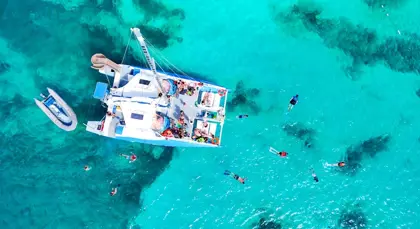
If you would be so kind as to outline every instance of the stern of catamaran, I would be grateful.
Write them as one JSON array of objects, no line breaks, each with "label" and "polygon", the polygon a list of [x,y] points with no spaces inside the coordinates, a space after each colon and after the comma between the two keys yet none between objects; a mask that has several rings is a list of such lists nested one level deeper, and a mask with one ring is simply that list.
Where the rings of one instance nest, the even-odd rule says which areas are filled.
[{"label": "stern of catamaran", "polygon": [[88,121],[86,125],[86,131],[94,133],[99,135],[103,135],[102,132],[101,127],[102,129],[102,122],[100,121]]}]

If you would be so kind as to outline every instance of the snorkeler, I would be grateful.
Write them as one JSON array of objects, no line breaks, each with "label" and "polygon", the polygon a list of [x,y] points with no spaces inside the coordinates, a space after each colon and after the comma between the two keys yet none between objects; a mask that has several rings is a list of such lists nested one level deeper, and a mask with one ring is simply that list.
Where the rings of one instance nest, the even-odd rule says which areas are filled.
[{"label": "snorkeler", "polygon": [[242,115],[235,116],[239,119],[246,118],[248,118],[248,115],[246,114]]},{"label": "snorkeler", "polygon": [[325,163],[325,166],[336,167],[344,167],[345,166],[345,162],[341,161],[342,162],[335,163],[333,164]]},{"label": "snorkeler", "polygon": [[237,175],[236,174],[229,171],[230,170],[225,170],[224,175],[229,175],[235,179],[236,180],[243,184],[244,184],[245,180],[245,178],[242,178]]},{"label": "snorkeler", "polygon": [[319,182],[319,180],[312,167],[310,170],[310,171],[312,174],[312,176],[315,181],[315,182]]},{"label": "snorkeler", "polygon": [[291,111],[295,105],[296,105],[298,101],[298,96],[300,95],[296,94],[297,95],[293,96],[289,102],[288,111]]},{"label": "snorkeler", "polygon": [[132,154],[130,157],[130,162],[128,163],[131,163],[135,161],[136,161],[137,157],[135,154]]},{"label": "snorkeler", "polygon": [[114,196],[116,193],[117,195],[118,187],[120,187],[120,184],[118,184],[117,187],[113,188],[112,189],[110,193],[110,196]]},{"label": "snorkeler", "polygon": [[277,150],[272,147],[270,147],[269,150],[270,152],[277,155],[282,157],[286,157],[288,154],[287,152],[283,151],[281,151],[281,152]]},{"label": "snorkeler", "polygon": [[136,161],[137,157],[135,154],[131,153],[131,155],[120,154],[120,156],[122,156],[129,160],[129,163],[131,163],[135,161]]},{"label": "snorkeler", "polygon": [[91,170],[91,167],[87,165],[85,165],[84,168],[85,171],[87,171]]}]

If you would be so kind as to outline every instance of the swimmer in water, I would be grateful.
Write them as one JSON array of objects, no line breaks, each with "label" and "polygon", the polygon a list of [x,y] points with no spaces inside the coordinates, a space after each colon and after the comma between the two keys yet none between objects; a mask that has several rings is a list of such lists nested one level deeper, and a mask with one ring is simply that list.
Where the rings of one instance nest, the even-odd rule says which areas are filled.
[{"label": "swimmer in water", "polygon": [[228,175],[232,177],[236,180],[243,184],[245,183],[245,178],[242,178],[237,175],[236,174],[229,171],[230,170],[225,170],[224,175]]},{"label": "swimmer in water", "polygon": [[285,157],[289,154],[287,152],[283,151],[281,151],[281,152],[277,150],[272,147],[270,147],[269,151],[272,153],[277,155],[281,157]]},{"label": "swimmer in water", "polygon": [[279,152],[278,155],[282,157],[285,157],[289,154],[287,152],[283,151],[281,152]]},{"label": "swimmer in water", "polygon": [[327,163],[325,164],[326,166],[335,167],[344,167],[345,166],[345,162],[342,161],[337,163],[331,164]]},{"label": "swimmer in water", "polygon": [[289,102],[288,111],[291,111],[295,105],[296,105],[298,101],[298,96],[300,95],[296,94],[297,95],[293,96]]},{"label": "swimmer in water", "polygon": [[248,118],[248,115],[246,114],[242,115],[238,115],[237,118],[240,119],[244,118]]},{"label": "swimmer in water", "polygon": [[87,171],[91,170],[91,167],[87,165],[85,165],[84,168],[85,171]]},{"label": "swimmer in water", "polygon": [[130,157],[130,162],[128,163],[131,163],[135,161],[136,161],[137,157],[135,154],[132,154]]},{"label": "swimmer in water", "polygon": [[131,155],[121,154],[119,155],[122,156],[129,160],[129,163],[131,163],[135,161],[136,161],[137,157],[135,154],[131,153]]},{"label": "swimmer in water", "polygon": [[315,182],[319,182],[319,180],[312,167],[310,170],[310,171],[312,174],[312,176]]},{"label": "swimmer in water", "polygon": [[113,188],[112,189],[110,193],[110,196],[114,196],[116,193],[117,195],[118,187],[120,187],[120,184],[118,184],[117,187]]}]

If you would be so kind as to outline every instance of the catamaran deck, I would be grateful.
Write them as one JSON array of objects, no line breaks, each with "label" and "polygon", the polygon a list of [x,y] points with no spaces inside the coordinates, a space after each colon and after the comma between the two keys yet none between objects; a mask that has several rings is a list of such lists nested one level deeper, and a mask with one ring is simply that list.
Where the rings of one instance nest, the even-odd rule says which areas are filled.
[{"label": "catamaran deck", "polygon": [[197,80],[186,75],[178,75],[174,73],[159,72],[156,68],[155,61],[150,55],[147,48],[145,39],[137,28],[132,29],[140,45],[150,69],[115,63],[108,59],[102,54],[96,54],[92,56],[92,67],[101,73],[113,78],[112,84],[98,83],[93,96],[102,101],[108,108],[107,113],[101,121],[92,121],[87,124],[87,130],[100,135],[130,141],[169,146],[204,147],[216,147],[220,145],[227,101],[228,89],[203,81]]},{"label": "catamaran deck", "polygon": [[[196,128],[214,136],[220,141],[224,119],[226,100],[226,95],[220,96],[218,92],[223,89],[213,85],[198,85],[200,82],[188,80],[182,80],[188,85],[195,88],[194,93],[190,95],[187,93],[181,93],[178,95],[170,98],[170,105],[165,114],[173,120],[179,120],[179,119],[183,110],[188,138],[194,136],[194,131]],[[208,94],[208,104],[202,104],[203,98]],[[202,125],[208,124],[207,128]]]}]

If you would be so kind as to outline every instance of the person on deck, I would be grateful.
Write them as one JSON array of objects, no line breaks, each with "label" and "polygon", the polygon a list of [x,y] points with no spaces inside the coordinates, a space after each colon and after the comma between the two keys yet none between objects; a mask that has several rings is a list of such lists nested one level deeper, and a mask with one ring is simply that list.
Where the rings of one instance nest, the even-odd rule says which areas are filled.
[{"label": "person on deck", "polygon": [[299,95],[297,94],[294,96],[293,96],[289,102],[288,111],[291,111],[296,104],[298,103],[298,99]]},{"label": "person on deck", "polygon": [[106,115],[107,113],[107,116],[117,117],[115,116],[117,115],[109,111],[107,111]]},{"label": "person on deck", "polygon": [[225,170],[224,175],[228,175],[232,177],[236,180],[243,184],[245,183],[245,178],[243,178],[234,173],[230,172],[229,170]]}]

